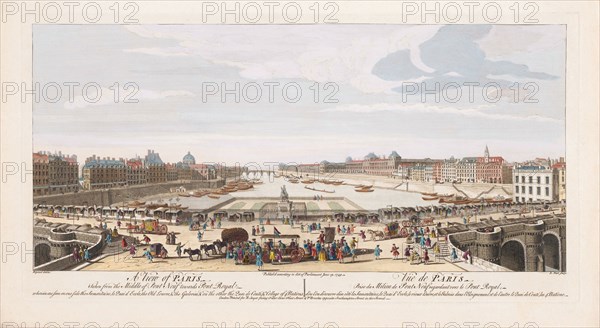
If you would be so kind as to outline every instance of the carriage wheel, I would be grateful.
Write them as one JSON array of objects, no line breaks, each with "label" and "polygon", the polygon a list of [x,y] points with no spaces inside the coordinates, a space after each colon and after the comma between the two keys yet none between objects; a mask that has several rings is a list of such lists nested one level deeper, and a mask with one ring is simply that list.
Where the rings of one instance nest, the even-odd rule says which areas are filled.
[{"label": "carriage wheel", "polygon": [[408,237],[409,233],[407,228],[405,227],[403,227],[400,231],[400,237],[403,238]]},{"label": "carriage wheel", "polygon": [[270,263],[271,261],[269,255],[269,253],[264,253],[262,256],[263,262],[266,263]]},{"label": "carriage wheel", "polygon": [[293,250],[291,253],[291,261],[292,263],[296,263],[300,262],[303,256],[303,254],[298,250]]},{"label": "carriage wheel", "polygon": [[403,222],[402,220],[402,226],[405,227],[409,227],[413,224],[408,220],[404,220]]},{"label": "carriage wheel", "polygon": [[306,255],[305,250],[302,248],[298,247],[298,249],[297,249],[300,254],[302,258]]},{"label": "carriage wheel", "polygon": [[163,226],[162,224],[159,228],[159,233],[162,234],[167,234],[168,230],[168,227],[167,226],[163,224]]}]

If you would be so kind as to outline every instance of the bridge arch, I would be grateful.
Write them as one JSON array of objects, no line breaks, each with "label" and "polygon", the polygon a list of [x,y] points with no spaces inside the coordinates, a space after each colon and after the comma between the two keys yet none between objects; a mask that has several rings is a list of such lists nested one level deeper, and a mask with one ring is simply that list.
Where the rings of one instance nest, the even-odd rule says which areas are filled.
[{"label": "bridge arch", "polygon": [[562,266],[561,245],[559,236],[556,232],[548,231],[543,234],[542,240],[543,242],[543,246],[544,264],[545,268],[549,268],[552,270],[561,271]]},{"label": "bridge arch", "polygon": [[527,271],[526,251],[526,247],[523,242],[517,239],[510,239],[503,243],[500,249],[500,265],[514,271]]}]

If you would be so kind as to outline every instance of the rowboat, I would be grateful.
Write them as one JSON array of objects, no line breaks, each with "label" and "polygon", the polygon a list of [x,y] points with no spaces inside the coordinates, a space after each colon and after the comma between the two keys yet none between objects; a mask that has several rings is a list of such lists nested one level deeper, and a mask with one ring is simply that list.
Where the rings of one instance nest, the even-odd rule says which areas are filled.
[{"label": "rowboat", "polygon": [[314,183],[314,180],[302,180],[301,182],[305,184],[310,184]]},{"label": "rowboat", "polygon": [[211,194],[209,194],[208,197],[214,199],[219,199],[220,197],[219,195]]},{"label": "rowboat", "polygon": [[440,198],[438,197],[422,197],[423,200],[430,201],[437,200]]},{"label": "rowboat", "polygon": [[190,197],[190,194],[184,193],[178,193],[179,196],[184,197]]},{"label": "rowboat", "polygon": [[435,193],[421,193],[422,195],[427,196],[437,196],[437,193],[433,192]]},{"label": "rowboat", "polygon": [[373,192],[374,190],[375,189],[365,188],[361,188],[359,189],[355,189],[356,192]]},{"label": "rowboat", "polygon": [[314,188],[312,187],[306,186],[303,188],[310,190],[319,192],[330,193],[335,193],[335,190],[331,191],[327,190],[323,190]]}]

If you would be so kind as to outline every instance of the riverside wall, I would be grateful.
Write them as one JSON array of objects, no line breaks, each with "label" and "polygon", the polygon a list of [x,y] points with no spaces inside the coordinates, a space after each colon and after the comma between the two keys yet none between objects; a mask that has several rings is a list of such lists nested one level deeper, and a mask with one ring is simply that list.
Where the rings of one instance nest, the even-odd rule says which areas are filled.
[{"label": "riverside wall", "polygon": [[44,203],[54,205],[108,205],[121,202],[129,202],[141,198],[158,194],[169,193],[172,188],[183,187],[187,190],[202,189],[209,189],[218,188],[224,185],[224,180],[211,180],[209,181],[173,182],[147,185],[141,185],[118,188],[86,191],[81,191],[77,193],[71,193],[39,196],[33,197],[33,203],[38,204]]}]

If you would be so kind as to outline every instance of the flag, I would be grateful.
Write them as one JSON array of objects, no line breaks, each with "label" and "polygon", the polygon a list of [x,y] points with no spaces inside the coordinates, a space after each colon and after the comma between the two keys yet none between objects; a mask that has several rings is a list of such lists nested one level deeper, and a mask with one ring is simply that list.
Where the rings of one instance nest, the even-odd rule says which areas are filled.
[{"label": "flag", "polygon": [[279,230],[275,227],[274,228],[274,234],[278,236],[282,235],[281,234]]}]

